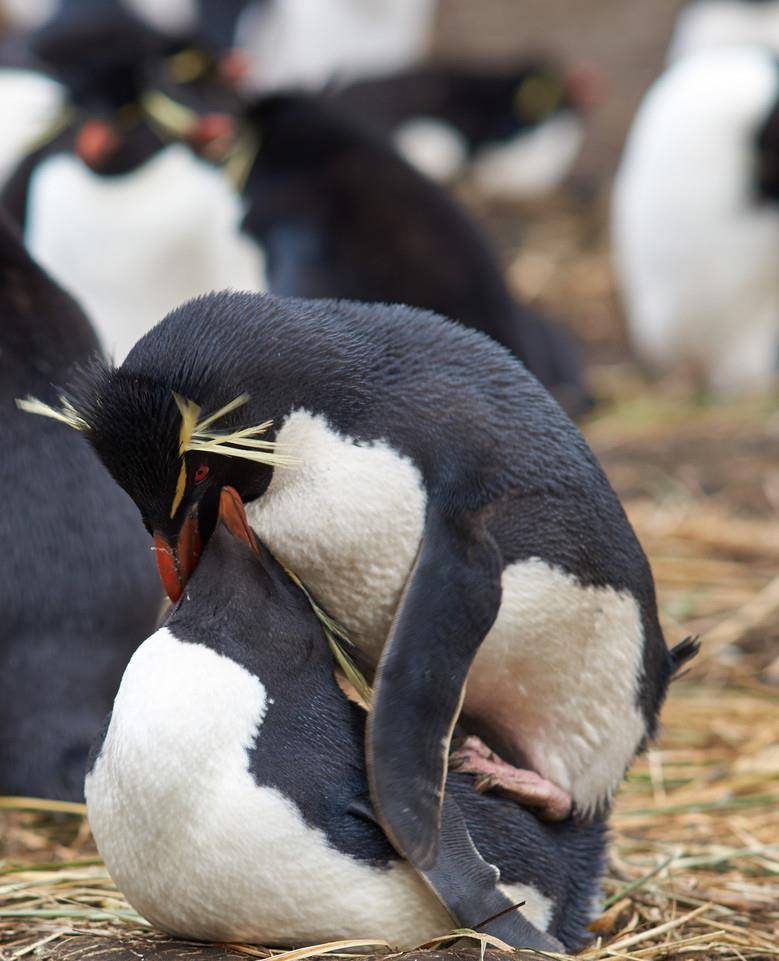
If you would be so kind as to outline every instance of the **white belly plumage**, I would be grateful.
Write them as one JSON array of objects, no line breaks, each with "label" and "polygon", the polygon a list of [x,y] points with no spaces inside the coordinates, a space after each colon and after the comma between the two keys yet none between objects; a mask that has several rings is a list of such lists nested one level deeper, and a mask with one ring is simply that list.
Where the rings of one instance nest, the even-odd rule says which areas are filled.
[{"label": "white belly plumage", "polygon": [[517,134],[510,140],[502,144],[486,145],[477,152],[473,162],[473,176],[479,190],[489,197],[509,199],[531,198],[555,189],[566,177],[580,151],[584,138],[584,126],[582,120],[573,113],[561,113],[551,117],[531,130]]},{"label": "white belly plumage", "polygon": [[75,157],[64,153],[44,160],[32,176],[29,189],[29,212],[25,238],[32,253],[84,306],[96,328],[106,352],[119,363],[137,340],[169,311],[186,299],[217,289],[259,290],[265,286],[263,252],[237,229],[242,213],[240,200],[219,172],[198,159],[186,148],[176,144],[161,151],[140,168],[125,176],[106,177],[93,173]]},{"label": "white belly plumage", "polygon": [[[510,565],[503,571],[503,599],[498,618],[480,650],[468,680],[464,709],[499,726],[541,773],[571,792],[579,808],[585,812],[612,795],[646,730],[636,699],[642,664],[643,632],[639,607],[633,596],[606,588],[584,587],[573,577],[535,558]],[[416,465],[382,442],[360,445],[334,431],[322,417],[296,410],[285,422],[276,438],[302,459],[301,466],[276,470],[268,492],[247,507],[250,521],[270,549],[302,577],[311,591],[350,632],[357,644],[377,660],[423,532],[427,493]]]},{"label": "white belly plumage", "polygon": [[[204,646],[180,641],[164,627],[139,647],[125,671],[101,753],[85,783],[90,825],[109,871],[132,905],[154,924],[174,934],[198,939],[292,945],[316,943],[339,938],[382,938],[405,948],[451,928],[451,920],[423,883],[403,861],[381,869],[346,856],[330,845],[323,832],[307,824],[292,801],[273,788],[257,786],[248,769],[248,752],[262,732],[263,719],[274,708],[261,681],[233,661]],[[526,916],[544,928],[551,914],[551,903],[531,887],[506,885],[507,894],[527,899]]]},{"label": "white belly plumage", "polygon": [[615,182],[612,213],[615,265],[627,311],[628,328],[635,349],[645,362],[660,372],[691,365],[711,390],[722,395],[768,389],[775,383],[779,337],[779,215],[774,204],[758,202],[755,179],[757,136],[779,93],[775,61],[767,51],[736,48],[692,53],[667,70],[649,91],[636,114]]}]

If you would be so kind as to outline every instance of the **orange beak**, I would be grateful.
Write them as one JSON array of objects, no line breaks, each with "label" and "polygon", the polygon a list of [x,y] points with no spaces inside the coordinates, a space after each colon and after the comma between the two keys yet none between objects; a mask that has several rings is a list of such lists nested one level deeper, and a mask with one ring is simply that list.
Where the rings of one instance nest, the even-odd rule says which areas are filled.
[{"label": "orange beak", "polygon": [[582,62],[573,66],[567,71],[566,80],[568,91],[574,103],[585,109],[591,109],[598,106],[606,100],[609,90],[609,78],[607,72],[597,64],[589,62]]},{"label": "orange beak", "polygon": [[258,541],[248,522],[241,497],[234,488],[226,486],[221,489],[220,495],[219,518],[234,536],[246,542],[255,554],[260,555],[261,551]]},{"label": "orange beak", "polygon": [[202,116],[194,123],[188,134],[187,140],[196,153],[218,160],[231,146],[235,137],[236,129],[235,121],[229,115],[215,113]]},{"label": "orange beak", "polygon": [[202,549],[200,532],[198,524],[197,507],[195,507],[186,518],[180,530],[175,548],[170,543],[160,532],[154,532],[154,550],[161,579],[166,593],[172,602],[178,601],[192,573],[197,565]]},{"label": "orange beak", "polygon": [[101,120],[88,120],[82,124],[77,134],[74,147],[77,155],[93,170],[99,170],[119,147],[121,142],[121,138],[111,125]]},{"label": "orange beak", "polygon": [[251,66],[249,56],[244,52],[239,49],[234,48],[224,53],[220,59],[218,67],[218,74],[221,81],[229,86],[237,86],[248,74]]}]

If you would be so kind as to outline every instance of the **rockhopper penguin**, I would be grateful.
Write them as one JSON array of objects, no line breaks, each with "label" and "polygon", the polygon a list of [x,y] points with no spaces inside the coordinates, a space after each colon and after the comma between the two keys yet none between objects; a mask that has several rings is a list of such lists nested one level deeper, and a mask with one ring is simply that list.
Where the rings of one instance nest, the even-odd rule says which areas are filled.
[{"label": "rockhopper penguin", "polygon": [[263,289],[262,257],[250,239],[237,230],[242,214],[240,199],[221,172],[195,155],[186,143],[168,141],[147,114],[145,95],[164,71],[170,42],[114,3],[92,0],[66,6],[30,40],[35,54],[68,94],[60,132],[23,157],[4,188],[1,201],[21,226],[30,251],[83,305],[94,320],[104,351],[121,360],[129,348],[166,310],[199,293],[218,288]]},{"label": "rockhopper penguin", "polygon": [[237,494],[223,487],[219,523],[186,590],[161,629],[140,646],[128,667],[86,783],[89,823],[111,875],[132,904],[153,923],[178,936],[206,940],[291,945],[374,936],[406,949],[457,926],[474,926],[504,910],[508,912],[479,928],[515,946],[574,951],[587,939],[586,924],[597,908],[606,834],[603,824],[542,823],[529,811],[505,799],[476,793],[468,775],[449,773],[438,858],[423,881],[399,859],[373,819],[364,767],[364,712],[346,698],[335,681],[333,657],[309,601],[250,531]]},{"label": "rockhopper penguin", "polygon": [[585,110],[599,100],[603,79],[594,67],[584,64],[567,70],[540,56],[503,68],[439,64],[425,65],[399,73],[356,81],[329,92],[329,99],[340,111],[390,139],[408,161],[433,179],[446,182],[469,170],[479,190],[487,196],[515,199],[535,196],[557,187],[570,171],[584,140]]},{"label": "rockhopper penguin", "polygon": [[635,753],[655,731],[658,711],[674,668],[692,652],[688,644],[669,654],[658,623],[651,570],[616,497],[581,435],[544,389],[510,354],[487,337],[432,314],[404,307],[224,293],[199,298],[169,314],[138,343],[118,370],[98,363],[69,388],[62,415],[89,440],[119,484],[133,497],[154,540],[160,573],[170,597],[178,600],[215,525],[221,487],[233,486],[246,503],[251,525],[275,555],[298,575],[376,667],[375,696],[367,733],[368,769],[375,808],[395,847],[419,868],[433,864],[452,728],[462,709],[465,729],[480,735],[510,763],[532,771],[530,787],[475,750],[460,752],[458,763],[516,787],[515,796],[538,806],[542,814],[562,818],[572,801],[578,818],[604,811]]},{"label": "rockhopper penguin", "polygon": [[779,59],[765,49],[743,48],[708,50],[687,56],[668,69],[649,91],[636,115],[615,182],[613,201],[614,257],[625,303],[630,337],[640,358],[658,372],[690,367],[703,387],[720,396],[771,388],[776,381],[779,352]]}]

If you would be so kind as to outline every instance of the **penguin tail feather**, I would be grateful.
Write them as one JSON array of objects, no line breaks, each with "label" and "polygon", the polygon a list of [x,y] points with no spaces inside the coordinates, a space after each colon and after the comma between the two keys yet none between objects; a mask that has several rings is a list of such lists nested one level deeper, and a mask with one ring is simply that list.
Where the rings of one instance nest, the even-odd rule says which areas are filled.
[{"label": "penguin tail feather", "polygon": [[670,649],[669,653],[672,664],[672,677],[678,677],[681,669],[698,654],[700,647],[700,642],[697,635],[690,635]]}]

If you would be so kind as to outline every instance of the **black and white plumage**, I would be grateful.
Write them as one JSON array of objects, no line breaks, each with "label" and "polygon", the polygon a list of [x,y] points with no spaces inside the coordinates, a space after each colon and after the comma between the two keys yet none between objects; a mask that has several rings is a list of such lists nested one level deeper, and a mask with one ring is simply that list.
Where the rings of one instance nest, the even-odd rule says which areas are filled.
[{"label": "black and white plumage", "polygon": [[26,243],[36,258],[83,304],[93,319],[104,350],[120,360],[132,344],[166,311],[187,298],[218,287],[258,289],[264,285],[261,253],[237,228],[242,214],[240,200],[222,174],[182,143],[168,143],[146,113],[143,96],[162,71],[170,41],[116,4],[84,0],[65,7],[31,38],[31,48],[66,92],[70,115],[62,131],[23,158],[3,189],[2,202],[23,227]]},{"label": "black and white plumage", "polygon": [[438,64],[417,67],[401,73],[355,81],[332,92],[332,101],[340,110],[387,137],[410,163],[435,180],[448,181],[469,170],[483,195],[512,199],[536,196],[559,185],[571,169],[583,142],[585,95],[582,72],[566,71],[549,60],[526,60],[507,69]]},{"label": "black and white plumage", "polygon": [[672,62],[690,54],[694,54],[707,49],[748,45],[764,46],[779,54],[779,0],[694,0],[684,5],[679,13],[669,48],[668,59]]},{"label": "black and white plumage", "polygon": [[322,100],[301,95],[280,95],[262,99],[248,113],[247,124],[261,145],[246,180],[245,194],[249,205],[243,227],[265,250],[268,288],[278,294],[318,298],[346,298],[373,302],[402,303],[435,311],[484,332],[510,349],[574,416],[591,407],[577,347],[570,334],[517,302],[509,292],[497,256],[477,225],[446,191],[414,170],[383,139],[366,131]]},{"label": "black and white plumage", "polygon": [[372,792],[384,825],[400,851],[423,868],[433,858],[450,735],[468,677],[462,718],[513,763],[523,763],[571,794],[580,817],[604,810],[634,755],[652,735],[669,678],[691,649],[668,653],[659,627],[650,568],[615,495],[583,438],[557,405],[515,359],[488,338],[429,313],[401,307],[221,293],[195,301],[172,313],[142,339],[117,371],[98,366],[70,390],[72,424],[82,430],[119,484],[132,496],[156,542],[158,564],[171,598],[179,597],[215,524],[220,488],[229,484],[240,493],[255,531],[348,630],[370,664],[379,664],[367,743]]},{"label": "black and white plumage", "polygon": [[[455,923],[469,927],[521,901],[525,905],[482,928],[514,945],[575,950],[587,939],[586,924],[597,910],[606,836],[603,823],[543,825],[530,811],[497,796],[477,794],[465,774],[449,775],[438,863],[427,877],[433,891],[397,856],[371,815],[364,756],[364,714],[336,686],[333,657],[308,601],[266,549],[236,537],[220,524],[183,596],[162,627],[137,650],[124,676],[104,738],[98,743],[86,786],[90,825],[111,875],[132,904],[152,922],[176,935],[203,940],[291,945],[373,936],[407,948],[447,931]],[[438,891],[455,918],[435,899]]]},{"label": "black and white plumage", "polygon": [[768,51],[749,47],[713,49],[687,56],[669,68],[648,92],[634,120],[615,183],[613,202],[613,233],[616,265],[625,303],[630,336],[637,353],[651,367],[661,372],[691,366],[706,388],[720,395],[769,388],[775,382],[779,337],[779,60]]},{"label": "black and white plumage", "polygon": [[0,221],[0,441],[4,451],[0,477],[0,491],[4,506],[0,523],[3,557],[0,590],[4,624],[0,641],[0,793],[80,800],[87,752],[112,701],[123,670],[134,649],[154,626],[161,598],[150,551],[131,501],[113,482],[87,443],[59,423],[43,420],[16,408],[15,399],[31,394],[54,401],[50,383],[66,379],[74,364],[86,364],[97,349],[96,339],[82,311],[32,262],[5,216]]}]

